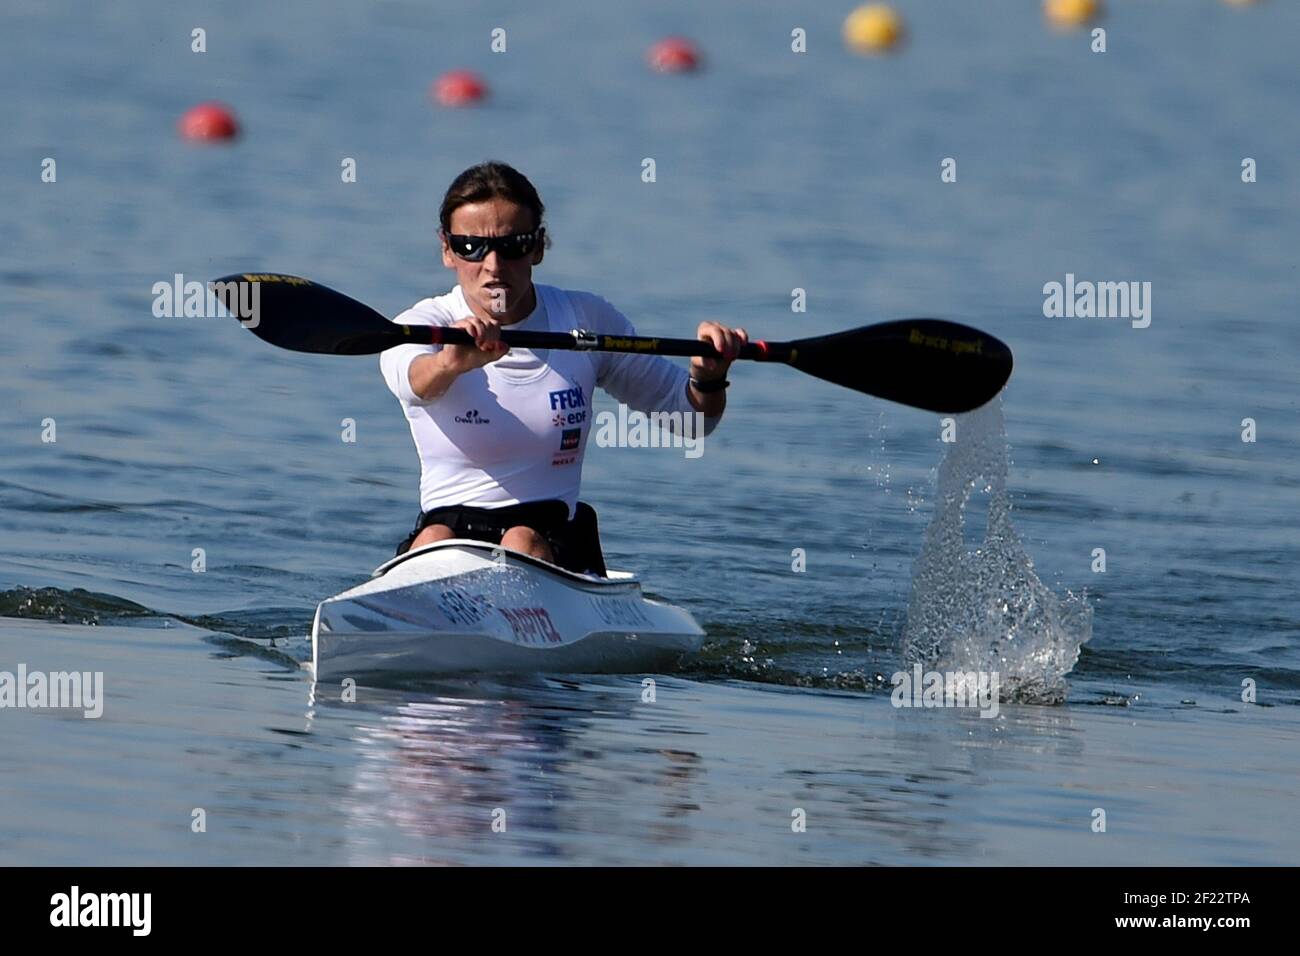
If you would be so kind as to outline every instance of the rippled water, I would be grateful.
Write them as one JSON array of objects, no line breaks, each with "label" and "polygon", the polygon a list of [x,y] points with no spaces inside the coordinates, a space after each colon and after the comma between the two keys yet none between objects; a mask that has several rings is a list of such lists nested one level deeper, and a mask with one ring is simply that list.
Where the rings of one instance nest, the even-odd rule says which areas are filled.
[{"label": "rippled water", "polygon": [[[1294,6],[1275,2],[1246,11],[1170,2],[1110,5],[1108,54],[1089,54],[1084,37],[1046,32],[1031,4],[908,5],[911,44],[901,57],[865,61],[841,50],[835,6],[793,5],[503,8],[229,3],[218,13],[175,5],[8,4],[0,17],[6,138],[0,269],[0,665],[105,670],[104,718],[0,710],[0,859],[9,862],[1291,862],[1297,849],[1294,705],[1300,700],[1300,418],[1297,414],[1294,258],[1300,214]],[[583,494],[598,507],[609,565],[640,570],[650,590],[690,609],[710,634],[704,652],[644,705],[638,679],[472,683],[367,691],[354,706],[332,700],[298,669],[315,602],[358,581],[389,555],[416,512],[417,463],[405,425],[373,362],[277,353],[230,323],[152,317],[152,283],[256,267],[307,274],[392,314],[450,283],[433,258],[432,233],[440,192],[460,168],[490,155],[518,164],[542,189],[555,242],[537,278],[606,295],[648,333],[681,335],[714,318],[781,340],[907,315],[939,315],[985,328],[1013,346],[1018,366],[1004,397],[1006,494],[987,519],[1015,536],[1041,602],[1086,592],[1092,627],[1056,706],[1005,704],[999,719],[889,706],[929,531],[945,500],[939,417],[874,401],[775,367],[736,368],[727,419],[698,460],[665,449],[591,449]],[[1153,282],[1153,324],[1043,318],[1042,286],[1066,276]],[[232,148],[195,149],[174,140],[176,115],[213,96],[235,104],[247,134]],[[494,97],[479,111],[437,111],[423,93],[439,71],[464,65],[487,73]],[[667,31],[694,35],[708,59],[696,77],[655,76],[643,68],[644,47]],[[188,830],[193,807],[209,808],[209,840]],[[508,54],[488,53],[488,30],[508,28]],[[788,53],[792,26],[809,30],[809,53]],[[209,29],[209,53],[189,52],[193,26]],[[958,159],[958,183],[938,183],[943,157]],[[342,157],[358,159],[358,183],[339,183]],[[1109,834],[1088,829],[1097,805],[1110,810]],[[58,159],[58,184],[39,182],[44,157]],[[1240,182],[1242,157],[1258,160],[1259,182]],[[808,290],[808,313],[789,312],[794,287]],[[512,820],[505,835],[488,829],[496,806]],[[657,159],[658,183],[639,181],[644,157]],[[790,832],[793,809],[808,811],[807,833]],[[1257,442],[1240,441],[1245,417],[1258,422]],[[339,441],[346,418],[357,421],[358,442]]]}]

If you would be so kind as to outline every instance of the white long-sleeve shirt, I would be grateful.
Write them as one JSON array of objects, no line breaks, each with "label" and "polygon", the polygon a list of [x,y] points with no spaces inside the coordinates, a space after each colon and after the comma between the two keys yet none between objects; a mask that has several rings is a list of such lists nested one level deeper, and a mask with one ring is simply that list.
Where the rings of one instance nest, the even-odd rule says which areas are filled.
[{"label": "white long-sleeve shirt", "polygon": [[[438,345],[401,345],[380,354],[380,367],[388,386],[403,406],[421,462],[421,509],[455,505],[494,507],[548,499],[565,500],[572,516],[578,497],[587,438],[593,423],[591,401],[595,385],[634,411],[695,414],[687,393],[687,370],[657,355],[515,348],[492,364],[459,375],[442,397],[424,401],[411,388],[408,371],[415,358],[441,350]],[[636,335],[631,322],[599,295],[536,284],[537,306],[527,318],[506,329],[567,332],[576,328],[612,335]],[[394,320],[401,324],[449,326],[471,314],[459,285],[447,294],[422,300]],[[719,418],[704,418],[704,435],[715,428]]]}]

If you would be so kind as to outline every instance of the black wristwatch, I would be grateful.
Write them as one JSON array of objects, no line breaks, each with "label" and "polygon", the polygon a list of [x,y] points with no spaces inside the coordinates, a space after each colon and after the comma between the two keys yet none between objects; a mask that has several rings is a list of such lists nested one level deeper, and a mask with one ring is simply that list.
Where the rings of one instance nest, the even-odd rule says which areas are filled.
[{"label": "black wristwatch", "polygon": [[691,376],[690,383],[700,392],[706,394],[721,391],[728,387],[730,383],[725,379],[706,381],[701,381]]}]

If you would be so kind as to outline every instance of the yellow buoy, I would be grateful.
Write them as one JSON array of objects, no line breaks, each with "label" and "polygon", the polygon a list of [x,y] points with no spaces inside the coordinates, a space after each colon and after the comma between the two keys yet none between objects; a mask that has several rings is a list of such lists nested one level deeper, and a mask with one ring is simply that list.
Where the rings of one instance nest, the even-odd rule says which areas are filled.
[{"label": "yellow buoy", "polygon": [[860,53],[876,53],[887,52],[895,48],[903,38],[904,26],[902,19],[892,8],[884,4],[868,4],[856,8],[845,20],[843,30],[845,42],[853,50]]},{"label": "yellow buoy", "polygon": [[1053,25],[1059,27],[1079,27],[1100,16],[1103,12],[1101,0],[1044,0],[1043,9],[1047,20]]}]

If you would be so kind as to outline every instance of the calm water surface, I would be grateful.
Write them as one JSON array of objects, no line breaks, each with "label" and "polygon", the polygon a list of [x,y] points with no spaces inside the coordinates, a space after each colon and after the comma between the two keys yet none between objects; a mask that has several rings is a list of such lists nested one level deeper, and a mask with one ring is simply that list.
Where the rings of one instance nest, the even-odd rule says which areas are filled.
[{"label": "calm water surface", "polygon": [[[0,863],[1292,863],[1299,848],[1296,703],[1300,700],[1300,441],[1294,284],[1300,217],[1294,6],[1275,2],[1247,11],[1174,2],[1111,5],[1108,54],[1089,54],[1083,35],[1052,35],[1025,3],[908,5],[911,46],[899,57],[866,61],[842,50],[836,5],[774,3],[605,7],[566,1],[525,13],[504,5],[344,4],[9,4],[0,16],[5,240],[0,275],[0,668],[104,670],[105,716],[0,710]],[[452,284],[434,257],[432,234],[441,190],[465,166],[491,156],[517,164],[542,190],[555,242],[537,279],[606,295],[647,334],[684,335],[711,318],[780,340],[908,315],[935,314],[982,327],[1011,343],[1018,366],[1004,397],[1012,522],[1041,582],[1058,595],[1086,593],[1093,620],[1063,705],[1003,704],[1000,718],[891,708],[885,678],[899,668],[913,569],[935,508],[939,421],[777,368],[736,367],[726,421],[698,460],[660,449],[590,449],[583,496],[598,506],[609,564],[641,571],[648,589],[690,609],[710,634],[704,654],[643,704],[640,678],[486,680],[364,691],[349,705],[301,671],[313,606],[382,563],[415,517],[418,465],[404,421],[374,362],[277,353],[231,323],[152,317],[152,283],[257,268],[307,274],[392,314]],[[1077,277],[1153,283],[1153,324],[1043,318],[1042,285]],[[231,148],[189,148],[173,136],[178,113],[209,97],[235,104],[247,134]],[[432,108],[424,89],[439,72],[464,65],[487,74],[494,96],[481,110]],[[694,36],[708,59],[697,76],[655,76],[642,66],[645,46],[670,31]],[[808,29],[809,53],[788,52],[792,27]],[[508,29],[508,54],[488,52],[494,26]],[[940,160],[958,159],[958,183],[939,183]],[[208,54],[189,52],[193,27],[208,29]],[[343,156],[358,160],[358,183],[338,181]],[[39,182],[42,158],[58,160],[58,183]],[[789,311],[793,288],[807,289],[808,313]],[[1258,161],[1258,183],[1239,181],[1245,156]],[[806,549],[807,573],[790,572],[791,549]],[[658,182],[640,182],[643,158],[656,159]],[[191,811],[202,807],[209,832],[190,833]],[[1107,833],[1090,831],[1095,807],[1107,810]],[[1257,421],[1258,442],[1240,441],[1245,417]],[[1107,573],[1091,572],[1093,549],[1106,549]],[[338,439],[346,418],[357,421],[357,443]],[[507,833],[490,831],[495,808],[507,811]]]}]

